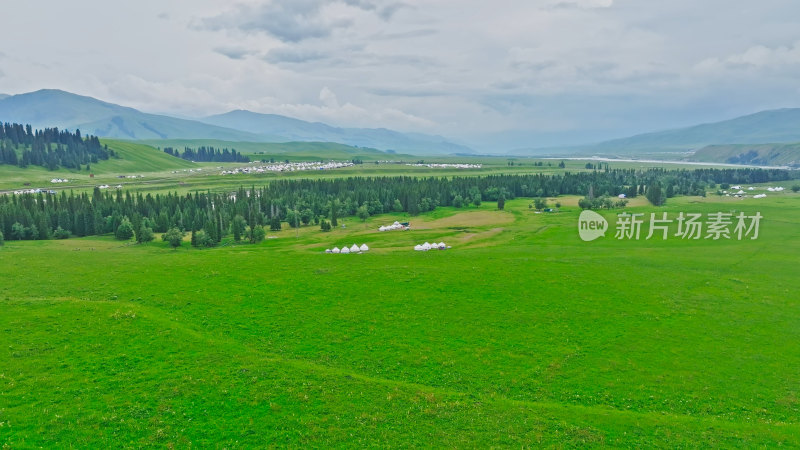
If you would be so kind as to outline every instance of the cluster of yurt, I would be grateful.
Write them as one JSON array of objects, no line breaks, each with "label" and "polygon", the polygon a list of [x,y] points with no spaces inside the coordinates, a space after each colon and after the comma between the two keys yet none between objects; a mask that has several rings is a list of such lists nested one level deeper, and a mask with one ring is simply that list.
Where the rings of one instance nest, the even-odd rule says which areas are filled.
[{"label": "cluster of yurt", "polygon": [[354,244],[350,247],[345,246],[340,249],[337,246],[332,249],[326,249],[325,253],[339,254],[360,253],[369,251],[369,248],[365,243],[360,246]]},{"label": "cluster of yurt", "polygon": [[445,242],[435,243],[431,244],[431,243],[426,242],[423,244],[414,246],[414,250],[417,251],[441,250],[446,250],[452,247],[446,246]]},{"label": "cluster of yurt", "polygon": [[403,230],[407,230],[409,227],[400,223],[396,220],[392,225],[384,226],[379,227],[379,231],[384,232],[382,231]]}]

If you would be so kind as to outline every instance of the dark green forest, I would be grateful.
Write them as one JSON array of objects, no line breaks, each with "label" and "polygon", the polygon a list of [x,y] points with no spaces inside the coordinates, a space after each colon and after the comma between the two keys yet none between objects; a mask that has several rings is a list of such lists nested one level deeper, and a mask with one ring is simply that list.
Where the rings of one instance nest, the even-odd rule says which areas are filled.
[{"label": "dark green forest", "polygon": [[13,123],[0,124],[0,164],[16,165],[23,168],[30,165],[44,167],[50,170],[55,170],[61,167],[79,170],[83,167],[114,156],[114,152],[100,143],[99,139],[95,136],[82,137],[80,131],[71,132],[54,128],[46,128],[42,130],[33,130],[31,126]]},{"label": "dark green forest", "polygon": [[[789,170],[747,169],[649,170],[604,170],[562,174],[496,175],[479,177],[427,178],[401,177],[357,177],[334,179],[277,180],[263,187],[240,188],[235,192],[198,192],[181,195],[176,194],[156,195],[118,191],[114,193],[97,189],[92,193],[28,194],[0,196],[0,229],[7,240],[61,238],[116,233],[123,224],[129,239],[128,226],[137,236],[176,229],[195,233],[201,231],[212,245],[231,233],[237,238],[264,225],[279,229],[282,221],[294,226],[319,224],[323,230],[336,225],[338,218],[357,215],[359,208],[370,215],[393,211],[414,215],[443,206],[467,207],[485,202],[525,197],[552,197],[562,195],[585,195],[589,199],[613,197],[623,193],[630,197],[659,193],[652,201],[658,205],[674,195],[702,195],[721,184],[763,183],[791,179]],[[590,201],[585,208],[602,208],[604,203]]]},{"label": "dark green forest", "polygon": [[181,158],[185,160],[196,162],[236,162],[243,163],[250,162],[250,158],[241,154],[234,149],[225,148],[221,150],[218,148],[202,146],[196,150],[189,147],[185,147],[183,153],[178,149],[167,147],[162,150],[169,155]]}]

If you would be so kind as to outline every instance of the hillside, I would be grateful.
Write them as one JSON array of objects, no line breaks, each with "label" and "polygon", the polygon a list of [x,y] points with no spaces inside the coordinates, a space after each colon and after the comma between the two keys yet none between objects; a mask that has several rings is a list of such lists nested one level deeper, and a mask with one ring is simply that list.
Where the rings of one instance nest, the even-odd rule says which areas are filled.
[{"label": "hillside", "polygon": [[789,143],[800,142],[800,108],[770,110],[719,122],[703,124],[690,127],[642,134],[620,139],[612,140],[593,145],[572,148],[582,154],[614,154],[629,155],[642,152],[681,152],[695,150],[709,145],[736,144]]},{"label": "hillside", "polygon": [[93,180],[89,180],[89,171],[62,168],[52,171],[40,166],[29,166],[25,169],[15,165],[0,164],[0,190],[11,190],[31,187],[35,188],[56,187],[48,182],[53,178],[66,178],[72,180],[83,180],[78,183],[100,184],[102,179],[107,184],[118,175],[137,175],[147,173],[155,173],[197,167],[195,164],[168,155],[150,146],[134,142],[102,139],[100,143],[108,145],[119,157],[97,162],[91,165],[91,173],[98,176]]},{"label": "hillside", "polygon": [[37,128],[52,127],[79,129],[84,133],[108,138],[134,140],[194,139],[212,139],[238,142],[333,142],[348,145],[424,155],[472,152],[469,148],[450,142],[443,137],[416,133],[403,133],[386,129],[339,128],[320,123],[313,123],[277,115],[260,114],[241,110],[197,120],[182,119],[169,116],[144,113],[138,110],[59,90],[45,89],[39,91],[0,98],[0,121],[30,124]]},{"label": "hillside", "polygon": [[151,146],[142,143],[107,139],[102,139],[102,143],[106,144],[119,155],[121,159],[112,159],[92,166],[94,171],[98,173],[136,173],[153,172],[196,167],[193,163],[169,155]]},{"label": "hillside", "polygon": [[53,127],[82,130],[83,134],[90,134],[102,137],[122,139],[210,138],[236,140],[256,140],[260,138],[248,133],[214,126],[190,120],[180,119],[167,116],[143,113],[135,109],[105,102],[89,97],[77,95],[58,90],[41,90],[35,92],[11,96],[0,100],[0,121],[10,121],[31,124],[36,128]]},{"label": "hillside", "polygon": [[702,148],[692,155],[688,160],[702,162],[716,162],[734,164],[740,164],[774,166],[787,166],[800,167],[800,143],[792,143],[790,144],[744,144],[722,145],[713,145]]}]

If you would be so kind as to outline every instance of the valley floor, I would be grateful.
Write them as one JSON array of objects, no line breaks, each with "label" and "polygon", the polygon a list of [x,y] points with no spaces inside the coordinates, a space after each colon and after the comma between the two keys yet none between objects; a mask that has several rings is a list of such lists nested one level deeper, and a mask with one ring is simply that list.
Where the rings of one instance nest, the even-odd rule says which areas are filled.
[{"label": "valley floor", "polygon": [[[325,234],[314,226],[271,233],[263,243],[198,250],[185,245],[174,251],[161,242],[129,246],[107,237],[44,241],[8,241],[0,250],[0,263],[5,268],[0,293],[0,444],[11,448],[68,447],[212,446],[229,448],[274,446],[519,447],[545,446],[750,447],[800,446],[800,298],[796,291],[796,256],[800,250],[800,195],[787,192],[762,199],[676,197],[659,209],[638,198],[627,212],[744,212],[764,215],[758,240],[618,240],[613,229],[594,243],[579,240],[577,198],[561,198],[560,212],[536,214],[527,198],[507,201],[505,212],[486,202],[479,208],[442,208],[418,217],[390,214],[345,221],[346,226]],[[372,249],[364,254],[326,255],[324,249],[365,243]],[[412,246],[427,241],[448,243],[450,251],[414,252]],[[411,220],[412,231],[377,232],[378,225]],[[620,211],[602,212],[611,223]]]}]

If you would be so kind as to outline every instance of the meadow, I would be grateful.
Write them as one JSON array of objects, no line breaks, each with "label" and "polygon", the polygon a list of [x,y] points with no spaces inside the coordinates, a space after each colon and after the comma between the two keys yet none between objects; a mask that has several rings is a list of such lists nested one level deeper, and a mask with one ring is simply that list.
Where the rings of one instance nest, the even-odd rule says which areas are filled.
[{"label": "meadow", "polygon": [[[587,171],[586,163],[621,169],[646,169],[654,167],[673,169],[695,169],[701,166],[676,163],[633,162],[629,161],[603,162],[588,160],[495,157],[491,156],[445,156],[423,157],[372,152],[362,155],[358,148],[328,143],[290,143],[280,144],[242,143],[208,140],[182,140],[137,142],[107,139],[100,140],[120,157],[92,164],[90,171],[61,169],[50,171],[42,167],[32,166],[25,168],[0,164],[0,194],[18,190],[39,188],[60,191],[91,192],[95,186],[107,185],[114,187],[120,185],[125,189],[137,192],[176,192],[183,193],[207,190],[234,190],[242,185],[261,185],[275,179],[294,178],[336,178],[354,176],[391,176],[442,177],[505,174],[557,173]],[[362,159],[364,163],[349,168],[326,171],[223,175],[221,171],[260,164],[254,161],[273,158],[277,161],[316,161]],[[251,157],[254,162],[249,164],[233,163],[195,163],[167,155],[155,147],[168,145],[181,148],[188,146],[195,148],[201,145],[234,148]],[[429,163],[458,163],[481,164],[481,169],[431,168],[406,165],[422,160]],[[68,183],[54,184],[49,181],[54,178],[69,179]],[[134,175],[138,178],[119,178]],[[565,168],[558,167],[562,160]],[[723,167],[710,165],[704,167]]]},{"label": "meadow", "polygon": [[[786,192],[763,199],[677,197],[658,208],[637,197],[626,212],[744,212],[764,215],[758,240],[616,240],[612,229],[605,237],[589,243],[579,240],[577,197],[561,197],[559,212],[537,214],[526,199],[508,200],[504,212],[488,201],[478,208],[439,208],[423,215],[381,214],[365,221],[346,217],[344,227],[325,234],[314,226],[271,232],[263,243],[197,250],[185,243],[175,251],[159,241],[144,245],[127,245],[108,236],[54,241],[8,241],[0,250],[0,263],[5,268],[0,289],[0,444],[13,448],[42,447],[212,446],[217,447],[305,446],[487,447],[508,446],[713,447],[800,446],[800,299],[795,278],[800,239],[800,195]],[[330,255],[326,247],[367,243],[373,249],[365,254]],[[444,240],[452,250],[414,253],[413,245]],[[378,225],[411,220],[412,231],[377,232]],[[602,212],[611,224],[619,210]]]}]

